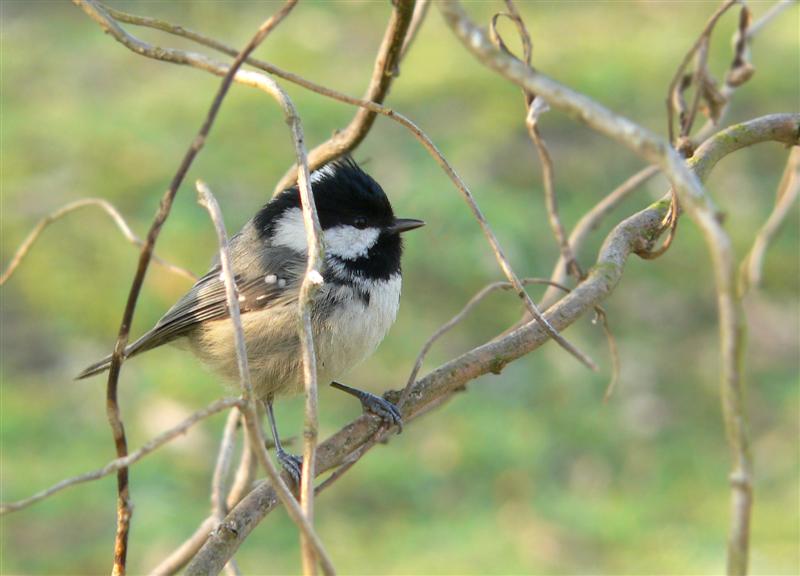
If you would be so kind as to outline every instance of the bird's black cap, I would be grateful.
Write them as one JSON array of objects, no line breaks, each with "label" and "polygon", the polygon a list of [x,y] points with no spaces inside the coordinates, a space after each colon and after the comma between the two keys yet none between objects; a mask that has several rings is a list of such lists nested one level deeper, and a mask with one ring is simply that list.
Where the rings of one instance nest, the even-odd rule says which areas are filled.
[{"label": "bird's black cap", "polygon": [[[358,219],[366,219],[366,225],[383,228],[391,227],[395,219],[391,205],[381,186],[348,156],[326,165],[312,174],[312,188],[320,224],[324,230],[340,224],[352,224]],[[254,219],[254,223],[261,236],[271,236],[275,224],[283,213],[287,210],[301,207],[299,190],[296,184],[275,197],[260,210]]]}]

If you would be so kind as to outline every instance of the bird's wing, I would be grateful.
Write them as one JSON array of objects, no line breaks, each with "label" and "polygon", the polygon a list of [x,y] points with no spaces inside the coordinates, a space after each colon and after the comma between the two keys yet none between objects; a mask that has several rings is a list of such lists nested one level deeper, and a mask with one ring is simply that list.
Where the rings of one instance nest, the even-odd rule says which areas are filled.
[{"label": "bird's wing", "polygon": [[[297,289],[305,264],[305,255],[284,247],[270,247],[256,258],[238,254],[232,249],[234,278],[239,299],[240,310],[243,315],[277,304],[296,300]],[[154,328],[132,344],[126,352],[127,357],[153,348],[185,335],[201,323],[230,317],[224,283],[221,276],[221,265],[215,264],[157,323]]]}]

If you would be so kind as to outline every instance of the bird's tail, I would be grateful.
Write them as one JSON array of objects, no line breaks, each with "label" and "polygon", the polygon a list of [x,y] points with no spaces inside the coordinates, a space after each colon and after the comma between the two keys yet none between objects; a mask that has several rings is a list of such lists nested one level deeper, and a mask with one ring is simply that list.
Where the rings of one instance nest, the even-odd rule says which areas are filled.
[{"label": "bird's tail", "polygon": [[[126,359],[131,357],[139,353],[154,347],[161,343],[153,342],[152,335],[152,330],[134,342],[126,347],[123,356]],[[109,355],[101,360],[87,367],[75,377],[75,380],[83,379],[105,372],[110,368],[112,355]]]},{"label": "bird's tail", "polygon": [[97,362],[91,365],[86,368],[75,377],[75,380],[78,380],[86,378],[102,373],[109,369],[111,362],[111,355],[110,355]]}]

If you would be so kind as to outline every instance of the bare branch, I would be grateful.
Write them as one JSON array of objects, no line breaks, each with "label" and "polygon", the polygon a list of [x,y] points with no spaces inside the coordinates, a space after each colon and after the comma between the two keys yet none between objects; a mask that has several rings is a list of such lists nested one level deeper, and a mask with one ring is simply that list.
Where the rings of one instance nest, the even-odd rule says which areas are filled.
[{"label": "bare branch", "polygon": [[797,5],[799,0],[778,0],[759,19],[750,26],[747,34],[748,40],[752,39],[761,29],[784,11],[793,5]]},{"label": "bare branch", "polygon": [[[513,82],[545,98],[549,104],[575,116],[590,126],[622,143],[647,160],[660,166],[670,180],[690,216],[703,230],[714,267],[718,300],[721,346],[721,385],[728,440],[734,459],[732,477],[732,503],[733,513],[728,551],[728,569],[731,574],[746,573],[751,501],[751,463],[741,380],[741,363],[743,354],[742,315],[739,302],[735,294],[735,271],[731,243],[717,216],[718,212],[697,179],[692,176],[668,144],[653,134],[585,97],[532,70],[494,48],[484,33],[471,22],[455,0],[445,0],[440,6],[447,22],[462,41],[480,60]],[[791,115],[775,115],[759,121],[777,130],[777,124],[785,131],[783,141],[796,142],[798,117]],[[697,161],[698,173],[704,162]],[[760,129],[752,125],[754,133]]]},{"label": "bare branch", "polygon": [[[299,120],[292,123],[293,135],[298,156],[298,180],[308,251],[305,275],[301,285],[298,298],[299,334],[303,364],[303,373],[306,398],[304,420],[304,452],[300,488],[302,511],[310,526],[313,526],[314,482],[314,475],[318,437],[318,403],[317,368],[312,325],[312,306],[316,294],[323,283],[324,250],[323,237],[310,184],[308,161],[303,144],[304,140]],[[315,547],[309,538],[301,534],[303,573],[312,576],[316,574],[316,566]],[[334,571],[331,565],[326,571]],[[288,102],[288,97],[284,95],[284,99]]]},{"label": "bare branch", "polygon": [[243,440],[242,452],[240,457],[240,461],[231,486],[226,499],[226,506],[228,510],[237,504],[252,487],[255,477],[256,467],[256,463],[254,455],[254,450],[250,444],[250,437],[245,433]]},{"label": "bare branch", "polygon": [[[11,277],[40,235],[51,223],[76,210],[90,206],[97,206],[107,213],[112,219],[120,231],[128,241],[137,246],[142,247],[144,243],[131,229],[120,213],[112,204],[105,200],[97,198],[84,198],[67,204],[45,216],[38,222],[19,247],[6,269],[0,277],[0,286],[4,285],[7,280]],[[197,276],[187,269],[170,263],[153,254],[153,260],[172,272],[192,280],[196,280]]]},{"label": "bare branch", "polygon": [[[658,167],[650,166],[633,175],[581,218],[570,236],[569,243],[573,251],[577,253],[584,240],[617,205],[626,198],[642,184],[658,173]],[[789,7],[797,4],[798,0],[779,0],[755,22],[747,30],[747,46],[757,33]],[[728,110],[731,98],[737,87],[731,85],[726,82],[721,91],[726,101],[719,112],[719,118],[715,121],[711,117],[694,138],[697,142],[702,142],[715,132],[720,122]],[[567,271],[563,257],[560,257],[550,279],[561,284],[567,280]],[[548,288],[540,305],[545,309],[553,303],[558,293],[557,289]],[[734,40],[734,45],[739,44],[738,36],[741,30],[737,30]]]},{"label": "bare branch", "polygon": [[179,436],[185,434],[188,429],[198,422],[221,411],[240,405],[241,401],[236,398],[224,398],[214,402],[206,408],[197,411],[175,426],[158,435],[137,450],[125,456],[113,460],[100,469],[60,481],[52,486],[29,497],[18,501],[0,504],[0,515],[2,515],[20,510],[40,501],[69,487],[101,478],[130,466],[155,450]]},{"label": "bare branch", "polygon": [[[627,179],[599,202],[580,219],[571,233],[568,241],[572,251],[577,254],[589,234],[596,229],[609,214],[643,184],[660,172],[656,166],[650,166],[641,170]],[[551,275],[550,280],[556,284],[562,284],[566,282],[568,275],[566,264],[562,253],[556,264]],[[554,302],[559,291],[554,287],[548,287],[540,303],[541,308],[546,309]]]}]

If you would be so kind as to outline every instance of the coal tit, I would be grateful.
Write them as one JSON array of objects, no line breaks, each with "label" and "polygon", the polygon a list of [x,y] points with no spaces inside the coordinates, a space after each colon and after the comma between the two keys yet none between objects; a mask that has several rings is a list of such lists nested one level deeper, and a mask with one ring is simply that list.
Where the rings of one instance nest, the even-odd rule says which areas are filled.
[{"label": "coal tit", "polygon": [[[425,225],[421,220],[396,218],[383,188],[348,157],[326,165],[311,174],[311,184],[326,247],[323,283],[311,308],[319,380],[360,398],[363,407],[392,424],[401,424],[398,408],[382,398],[333,381],[374,351],[396,318],[401,290],[401,233]],[[257,398],[265,402],[279,461],[292,476],[299,479],[301,460],[282,449],[272,408],[274,398],[304,391],[298,327],[298,296],[306,265],[307,245],[299,193],[295,185],[271,199],[229,242],[253,387]],[[147,333],[125,348],[126,359],[169,342],[184,343],[196,356],[230,382],[239,381],[233,333],[218,261]],[[76,378],[81,379],[109,369],[110,356],[86,368]]]}]

